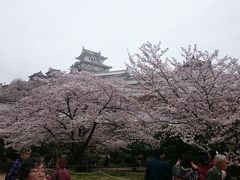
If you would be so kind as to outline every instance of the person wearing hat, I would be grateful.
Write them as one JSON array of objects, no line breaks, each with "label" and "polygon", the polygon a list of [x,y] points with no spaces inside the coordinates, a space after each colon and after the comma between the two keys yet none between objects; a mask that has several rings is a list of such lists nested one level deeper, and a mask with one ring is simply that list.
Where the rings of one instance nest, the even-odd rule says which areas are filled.
[{"label": "person wearing hat", "polygon": [[20,152],[20,157],[14,161],[6,176],[6,180],[16,180],[18,176],[18,173],[21,163],[26,160],[30,158],[31,153],[31,149],[22,149]]}]

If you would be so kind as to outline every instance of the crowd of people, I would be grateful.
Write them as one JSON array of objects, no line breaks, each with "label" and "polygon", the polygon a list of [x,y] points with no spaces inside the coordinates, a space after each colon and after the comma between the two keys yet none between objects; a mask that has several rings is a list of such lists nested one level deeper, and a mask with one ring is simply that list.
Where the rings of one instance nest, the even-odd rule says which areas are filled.
[{"label": "crowd of people", "polygon": [[228,167],[229,162],[226,156],[222,154],[217,154],[216,151],[210,150],[208,153],[208,160],[205,159],[204,156],[200,156],[197,164],[194,163],[192,157],[189,155],[183,155],[182,158],[177,161],[175,165],[171,168],[164,160],[165,155],[164,151],[159,150],[154,153],[154,158],[148,162],[146,171],[145,176],[145,180],[224,180],[231,179],[227,175],[226,171]]},{"label": "crowd of people", "polygon": [[44,166],[43,160],[40,159],[42,158],[31,158],[31,150],[29,149],[24,149],[22,150],[21,150],[19,159],[15,160],[7,173],[5,180],[71,180],[71,177],[67,171],[65,170],[66,160],[62,158],[58,158],[56,163],[56,167],[48,177],[46,174],[46,170]]},{"label": "crowd of people", "polygon": [[[208,153],[208,159],[206,160],[205,156],[200,156],[197,163],[194,163],[192,157],[189,155],[184,155],[177,161],[173,167],[169,166],[164,160],[165,152],[161,150],[156,150],[154,154],[154,158],[148,162],[146,169],[145,176],[145,180],[228,180],[228,172],[226,169],[228,168],[229,162],[226,156],[221,154],[217,154],[216,151],[210,150]],[[14,161],[11,167],[7,173],[5,180],[71,180],[71,177],[65,168],[66,162],[65,158],[57,158],[56,164],[56,168],[47,176],[45,167],[43,161],[39,158],[31,158],[31,149],[23,149],[20,153],[20,157]],[[238,167],[238,160],[233,163]]]}]

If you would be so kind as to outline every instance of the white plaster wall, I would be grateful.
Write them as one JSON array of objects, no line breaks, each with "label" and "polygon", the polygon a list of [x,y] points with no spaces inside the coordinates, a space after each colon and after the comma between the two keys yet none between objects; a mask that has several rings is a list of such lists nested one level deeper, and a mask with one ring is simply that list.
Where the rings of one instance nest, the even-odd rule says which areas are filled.
[{"label": "white plaster wall", "polygon": [[5,110],[6,110],[10,109],[11,105],[10,104],[0,103],[0,111]]}]

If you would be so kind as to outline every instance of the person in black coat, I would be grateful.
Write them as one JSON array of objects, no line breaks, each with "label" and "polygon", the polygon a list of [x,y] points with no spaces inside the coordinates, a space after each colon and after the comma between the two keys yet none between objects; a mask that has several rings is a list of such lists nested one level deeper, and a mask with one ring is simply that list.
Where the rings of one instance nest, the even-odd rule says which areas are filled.
[{"label": "person in black coat", "polygon": [[154,158],[147,163],[147,166],[145,176],[145,180],[171,180],[172,178],[172,171],[171,169],[165,161],[163,160],[165,155],[164,151],[160,150],[156,150],[154,154]]}]

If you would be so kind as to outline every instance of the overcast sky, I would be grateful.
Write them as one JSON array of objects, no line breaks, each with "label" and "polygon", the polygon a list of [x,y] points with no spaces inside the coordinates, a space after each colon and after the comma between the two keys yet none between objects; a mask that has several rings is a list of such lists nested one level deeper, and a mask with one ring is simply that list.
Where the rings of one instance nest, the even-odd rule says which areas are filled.
[{"label": "overcast sky", "polygon": [[190,44],[197,44],[199,49],[211,51],[215,49],[220,49],[220,56],[229,55],[239,59],[240,55],[239,47],[240,39],[240,0],[0,0],[0,82],[5,82],[9,83],[12,79],[21,78],[27,80],[29,75],[41,70],[44,74],[51,67],[56,69],[67,70],[76,61],[75,57],[79,56],[83,46],[87,49],[95,51],[101,51],[102,55],[108,57],[105,64],[113,66],[113,70],[124,69],[125,67],[124,62],[128,62],[127,49],[133,53],[137,52],[139,46],[143,43],[147,41],[154,43],[161,41],[163,46],[170,48],[168,55],[175,56],[180,53],[180,47],[186,47]]}]

